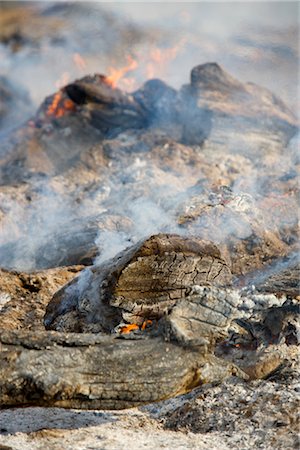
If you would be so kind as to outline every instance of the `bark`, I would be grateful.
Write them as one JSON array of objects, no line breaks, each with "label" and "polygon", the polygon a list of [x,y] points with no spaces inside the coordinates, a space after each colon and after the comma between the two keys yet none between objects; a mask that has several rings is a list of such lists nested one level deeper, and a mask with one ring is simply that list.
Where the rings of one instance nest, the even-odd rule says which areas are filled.
[{"label": "bark", "polygon": [[157,401],[187,392],[193,388],[204,383],[220,381],[233,374],[247,378],[234,364],[215,357],[213,353],[215,341],[228,333],[228,329],[236,314],[240,297],[230,290],[219,291],[215,288],[195,287],[187,298],[178,301],[171,311],[148,331],[140,331],[135,334],[125,335],[86,334],[47,332],[3,331],[0,336],[0,402],[1,406],[30,405],[59,406],[70,408],[102,408],[117,409]]},{"label": "bark", "polygon": [[134,98],[132,95],[124,93],[120,90],[112,86],[108,78],[101,75],[94,75],[93,77],[88,76],[65,87],[64,89],[70,99],[77,105],[81,106],[84,114],[88,116],[91,123],[105,133],[112,132],[117,134],[121,130],[129,128],[141,128],[145,126],[147,122],[147,116],[146,112]]},{"label": "bark", "polygon": [[[233,375],[246,379],[265,377],[279,368],[289,356],[289,344],[292,351],[297,343],[297,326],[296,321],[300,307],[295,303],[272,308],[259,315],[259,321],[236,320],[245,310],[244,301],[236,290],[194,286],[186,299],[178,300],[169,313],[148,331],[140,331],[126,335],[85,334],[36,331],[2,331],[0,335],[0,407],[35,405],[87,409],[118,409],[158,401],[184,393],[202,384],[219,382]],[[233,320],[246,330],[238,336],[232,335]],[[269,350],[270,342],[286,342]],[[261,342],[265,349],[260,346],[256,352],[253,346],[254,342]],[[214,355],[215,350],[220,358]]]},{"label": "bark", "polygon": [[12,332],[1,332],[0,339],[0,407],[32,405],[87,409],[120,409],[160,400],[183,393],[202,383],[223,379],[238,371],[233,365],[223,362],[211,355],[205,355],[201,348],[188,349],[166,341],[160,337],[136,339],[118,339],[112,336],[85,334],[60,334],[53,332]]},{"label": "bark", "polygon": [[141,323],[145,320],[152,320],[161,318],[176,301],[186,296],[186,290],[196,284],[214,284],[225,285],[231,282],[231,274],[226,262],[217,246],[208,241],[204,241],[193,237],[187,238],[173,234],[158,234],[141,241],[125,250],[112,259],[98,266],[94,266],[87,270],[79,277],[56,293],[47,308],[45,316],[45,324],[47,329],[53,329],[57,331],[78,332],[111,332],[123,319],[130,323]]}]

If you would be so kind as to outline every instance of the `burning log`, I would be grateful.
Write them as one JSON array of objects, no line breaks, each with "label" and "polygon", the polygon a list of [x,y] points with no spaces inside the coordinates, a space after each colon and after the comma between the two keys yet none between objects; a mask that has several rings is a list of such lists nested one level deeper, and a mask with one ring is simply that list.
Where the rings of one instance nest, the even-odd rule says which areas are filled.
[{"label": "burning log", "polygon": [[[298,304],[286,303],[267,309],[277,297],[241,293],[237,290],[215,286],[230,283],[230,272],[217,247],[210,243],[173,235],[157,235],[131,248],[113,260],[84,272],[56,293],[47,308],[45,319],[46,326],[60,330],[88,331],[84,334],[51,332],[21,330],[13,331],[2,330],[0,334],[0,403],[2,407],[32,405],[87,409],[94,408],[120,409],[160,400],[186,392],[203,383],[218,382],[233,375],[245,378],[264,377],[281,367],[288,354],[282,348],[278,351],[278,342],[293,347],[297,342],[296,316],[300,314]],[[122,320],[142,322],[149,318],[157,320],[149,329],[141,329],[128,334],[111,333],[113,326]],[[39,278],[24,274],[20,279],[22,285],[36,295],[41,288]],[[268,348],[275,343],[274,352]],[[267,348],[262,352],[261,345]]]},{"label": "burning log", "polygon": [[137,129],[146,128],[153,124],[165,125],[165,123],[178,122],[178,105],[177,92],[160,80],[151,80],[146,82],[142,88],[132,94],[124,93],[113,85],[108,77],[101,75],[94,75],[93,77],[89,76],[75,82],[66,86],[63,91],[67,94],[74,104],[82,106],[80,110],[90,123],[106,135],[113,137],[130,128]]},{"label": "burning log", "polygon": [[[65,171],[76,158],[97,142],[101,142],[105,138],[115,136],[129,129],[144,130],[154,125],[162,129],[170,137],[190,145],[202,145],[202,150],[221,151],[223,155],[228,153],[237,154],[242,148],[245,155],[257,157],[262,160],[268,155],[281,153],[297,130],[297,120],[280,99],[265,89],[250,83],[243,84],[230,76],[218,64],[208,63],[194,68],[191,74],[191,83],[177,92],[159,80],[151,80],[131,95],[111,86],[107,77],[102,75],[88,76],[69,84],[47,99],[41,106],[36,116],[21,132],[22,145],[15,141],[15,136],[11,137],[7,144],[6,157],[0,164],[0,173],[4,182],[12,182],[7,178],[6,165],[16,165],[19,171],[17,179],[24,180],[29,165],[31,173],[40,171],[51,175]],[[44,168],[40,167],[41,158],[30,164],[29,146],[36,148],[53,164]],[[58,141],[60,150],[56,151]],[[17,180],[15,172],[13,182]]]},{"label": "burning log", "polygon": [[84,115],[87,115],[92,125],[99,129],[105,134],[110,133],[118,134],[121,131],[130,128],[144,128],[147,122],[147,117],[144,110],[135,100],[133,96],[125,93],[118,89],[113,87],[105,76],[99,75],[93,77],[86,77],[71,84],[65,87],[64,90],[70,99],[77,105],[81,106]]}]

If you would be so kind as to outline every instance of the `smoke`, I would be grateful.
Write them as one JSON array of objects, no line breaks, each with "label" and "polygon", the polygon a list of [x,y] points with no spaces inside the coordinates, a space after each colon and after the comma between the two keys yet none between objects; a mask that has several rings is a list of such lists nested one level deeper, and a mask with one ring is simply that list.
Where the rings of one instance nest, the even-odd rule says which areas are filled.
[{"label": "smoke", "polygon": [[[100,232],[96,240],[96,244],[99,250],[99,255],[95,260],[95,264],[99,264],[113,257],[118,253],[140,240],[163,231],[168,233],[173,232],[183,232],[174,224],[174,218],[171,212],[156,203],[149,198],[144,197],[133,201],[127,198],[122,198],[121,202],[123,206],[123,211],[125,215],[131,218],[132,226],[130,232],[106,231]],[[153,190],[150,195],[153,195]]]},{"label": "smoke", "polygon": [[[246,284],[245,291],[249,290],[249,285],[253,291],[257,289],[259,291],[263,290],[267,292],[268,288],[278,285],[279,289],[288,291],[289,287],[296,292],[298,279],[300,259],[298,252],[293,251],[285,257],[277,259],[276,261],[259,270],[249,274],[245,277],[244,284]],[[292,271],[294,271],[294,277],[291,277]],[[285,280],[283,276],[284,271],[286,280]]]},{"label": "smoke", "polygon": [[[52,35],[45,36],[37,43],[24,44],[18,52],[10,52],[5,44],[0,44],[1,64],[0,71],[14,83],[26,89],[32,101],[31,112],[68,77],[69,81],[93,72],[106,72],[110,66],[126,64],[128,54],[139,62],[137,69],[127,75],[138,85],[150,76],[159,77],[175,88],[188,81],[188,72],[195,64],[215,60],[243,81],[251,80],[267,86],[284,99],[295,109],[297,83],[295,65],[295,58],[297,35],[294,31],[297,16],[293,5],[263,4],[240,5],[222,4],[150,4],[48,4],[38,5],[42,19],[57,18],[65,23],[54,40]],[[273,173],[275,182],[278,178],[278,160],[269,158],[264,167],[256,163],[251,164],[242,159],[248,143],[241,140],[240,165],[221,155],[213,157],[200,146],[194,148],[190,162],[184,155],[185,148],[170,147],[165,136],[153,138],[149,145],[137,134],[124,133],[118,136],[117,150],[113,151],[113,143],[106,142],[104,146],[109,159],[108,174],[89,174],[93,179],[88,188],[82,187],[68,192],[70,180],[54,180],[61,187],[55,190],[49,176],[38,182],[31,182],[23,197],[14,197],[10,191],[0,196],[0,210],[3,214],[0,241],[7,246],[1,247],[3,265],[21,270],[32,270],[57,260],[69,246],[78,247],[78,236],[74,231],[76,220],[97,222],[112,217],[127,218],[130,224],[111,227],[104,224],[97,233],[95,242],[99,255],[94,262],[99,264],[141,239],[159,232],[187,234],[195,232],[222,244],[233,234],[243,240],[252,234],[252,229],[248,221],[234,220],[235,208],[233,200],[224,211],[219,229],[211,228],[204,215],[185,228],[177,224],[179,215],[197,208],[193,195],[209,208],[211,200],[205,190],[210,188],[212,167],[220,184],[230,184],[233,194],[242,197],[245,191],[251,195],[254,203],[248,207],[255,210],[255,204],[266,191],[266,177]],[[297,157],[298,137],[294,139],[280,161],[283,176],[291,173],[291,166]],[[229,181],[224,175],[228,170],[228,164],[235,175]],[[65,247],[61,242],[61,235],[70,236],[69,242]],[[75,54],[80,54],[85,62],[76,65]],[[149,155],[156,148],[158,156]],[[29,195],[33,197],[29,202],[24,198]],[[285,223],[284,215],[280,220]]]},{"label": "smoke", "polygon": [[[282,98],[297,112],[299,97],[297,71],[298,45],[297,2],[291,2],[287,4],[267,2],[235,3],[233,9],[230,2],[170,3],[159,4],[145,3],[100,3],[94,2],[56,3],[46,2],[22,3],[23,12],[34,11],[27,19],[27,25],[15,23],[16,33],[12,33],[11,42],[2,43],[0,34],[0,75],[5,75],[16,88],[15,97],[21,98],[17,91],[20,87],[25,90],[32,103],[30,108],[24,106],[23,119],[29,118],[44,99],[64,83],[91,73],[106,73],[111,66],[117,68],[126,65],[128,55],[138,61],[136,70],[128,74],[128,88],[135,89],[148,78],[160,78],[177,88],[187,81],[187,67],[193,67],[196,62],[217,61],[242,81],[252,81],[269,88]],[[7,9],[21,6],[5,0],[1,4],[4,19]],[[76,56],[80,55],[82,62],[78,63]],[[3,36],[7,32],[3,24]],[[16,47],[15,35],[19,35]],[[20,113],[20,108],[15,108],[16,112]],[[12,52],[9,45],[14,45]]]},{"label": "smoke", "polygon": [[[5,218],[2,231],[0,235],[2,244],[1,251],[1,260],[3,265],[9,267],[19,270],[33,270],[42,263],[37,260],[51,261],[57,254],[63,250],[58,248],[55,239],[55,235],[64,227],[68,228],[76,215],[72,207],[71,202],[49,188],[47,181],[43,183],[33,186],[32,190],[36,192],[36,197],[30,204],[20,205],[19,198],[14,202],[10,201]],[[3,208],[3,202],[0,207]]]}]

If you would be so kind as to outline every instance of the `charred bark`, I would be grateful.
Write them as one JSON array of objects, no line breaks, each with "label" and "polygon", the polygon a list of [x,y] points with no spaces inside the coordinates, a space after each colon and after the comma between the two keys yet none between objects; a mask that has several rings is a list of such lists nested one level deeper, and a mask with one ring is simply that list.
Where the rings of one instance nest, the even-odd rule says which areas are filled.
[{"label": "charred bark", "polygon": [[160,400],[186,392],[203,383],[219,381],[231,375],[238,375],[246,378],[245,374],[232,364],[216,358],[210,350],[214,347],[214,341],[225,334],[234,316],[239,298],[230,292],[225,292],[223,296],[214,298],[215,293],[206,288],[198,288],[186,300],[182,300],[173,308],[172,312],[161,321],[158,327],[149,332],[143,332],[121,339],[116,335],[43,332],[2,332],[0,336],[1,347],[0,356],[0,403],[2,407],[27,405],[58,406],[69,408],[101,408],[118,409]]},{"label": "charred bark", "polygon": [[173,234],[158,234],[140,242],[122,252],[110,261],[106,261],[99,266],[94,266],[87,270],[82,275],[59,291],[55,295],[46,310],[45,321],[46,328],[59,331],[84,332],[110,332],[119,324],[122,319],[130,323],[141,323],[148,319],[152,320],[161,318],[175,302],[184,297],[192,285],[199,284],[211,284],[227,285],[231,280],[231,272],[218,247],[210,242],[191,237],[187,238]]},{"label": "charred bark", "polygon": [[93,77],[86,77],[71,84],[65,87],[64,90],[70,99],[77,105],[81,106],[83,114],[88,117],[92,125],[99,129],[106,134],[114,135],[118,134],[121,130],[125,130],[129,128],[141,128],[147,126],[147,111],[136,101],[132,95],[124,93],[120,90],[112,86],[107,78],[101,75],[96,75]]},{"label": "charred bark", "polygon": [[189,391],[196,386],[206,382],[219,381],[231,375],[239,372],[233,365],[219,360],[212,355],[204,355],[202,349],[189,349],[164,341],[161,337],[136,339],[117,339],[113,336],[73,334],[59,334],[52,332],[37,333],[23,332],[2,332],[0,338],[1,345],[0,358],[0,407],[33,405],[88,409],[98,408],[105,409],[119,409],[161,400]]},{"label": "charred bark", "polygon": [[[187,392],[204,383],[219,382],[233,375],[243,378],[264,378],[284,365],[287,357],[296,358],[297,330],[296,320],[299,315],[299,305],[292,303],[269,309],[262,313],[260,322],[237,320],[243,328],[249,332],[249,342],[244,333],[226,340],[234,320],[241,315],[240,303],[241,299],[237,291],[195,286],[186,299],[178,301],[167,315],[151,330],[123,336],[116,335],[18,331],[2,331],[0,335],[0,407],[36,405],[86,409],[120,409],[161,400]],[[277,338],[276,342],[284,340],[286,344],[274,346],[274,351],[269,348],[275,334]],[[228,346],[231,340],[240,343],[236,346],[233,342],[232,349],[239,354],[228,354]],[[251,346],[258,338],[260,343],[257,353]],[[219,358],[214,355],[216,342]]]}]

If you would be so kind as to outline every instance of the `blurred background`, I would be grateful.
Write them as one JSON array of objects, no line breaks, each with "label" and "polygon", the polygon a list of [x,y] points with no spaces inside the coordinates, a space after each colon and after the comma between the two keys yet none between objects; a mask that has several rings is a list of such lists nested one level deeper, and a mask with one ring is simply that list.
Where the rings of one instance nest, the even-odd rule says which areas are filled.
[{"label": "blurred background", "polygon": [[193,66],[210,61],[217,62],[233,75],[243,81],[251,81],[267,87],[284,100],[295,113],[299,108],[299,61],[299,2],[199,2],[195,3],[153,2],[149,3],[133,2],[22,2],[0,1],[0,130],[4,133],[28,119],[44,99],[66,83],[87,74],[104,73],[112,78],[116,85],[128,91],[134,91],[148,78],[160,78],[176,88],[189,81],[189,73]]}]

